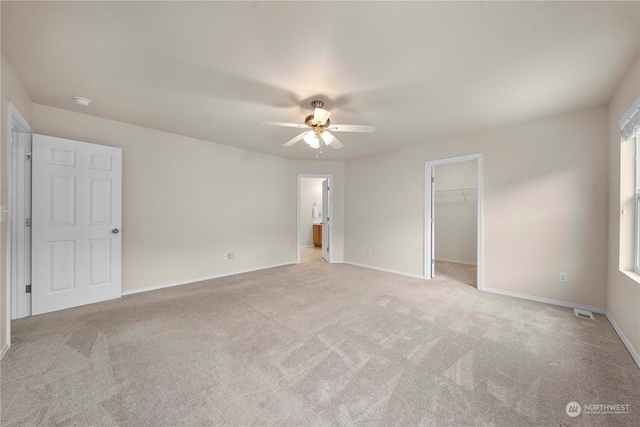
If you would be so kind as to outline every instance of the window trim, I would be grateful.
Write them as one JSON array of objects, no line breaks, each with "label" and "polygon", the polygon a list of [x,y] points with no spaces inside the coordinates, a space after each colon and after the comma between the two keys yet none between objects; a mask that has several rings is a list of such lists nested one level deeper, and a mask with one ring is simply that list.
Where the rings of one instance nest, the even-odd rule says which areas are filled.
[{"label": "window trim", "polygon": [[636,181],[635,190],[635,220],[633,230],[634,228],[634,243],[635,245],[633,254],[634,254],[633,270],[640,275],[640,157],[638,153],[640,149],[640,139],[637,134],[634,139],[634,144],[635,150],[634,155],[635,177]]}]

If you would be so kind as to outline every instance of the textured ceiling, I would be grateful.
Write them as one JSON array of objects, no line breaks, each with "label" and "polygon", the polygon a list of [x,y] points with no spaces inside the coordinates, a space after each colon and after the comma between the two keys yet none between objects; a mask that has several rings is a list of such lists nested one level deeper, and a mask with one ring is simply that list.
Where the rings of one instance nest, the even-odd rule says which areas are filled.
[{"label": "textured ceiling", "polygon": [[[376,125],[376,134],[337,133],[345,147],[340,150],[327,149],[322,158],[332,160],[353,158],[566,112],[607,104],[621,78],[639,53],[640,2],[232,2],[1,2],[2,53],[17,73],[33,102],[293,159],[312,159],[316,153],[301,142],[288,149],[281,144],[299,133],[298,129],[261,126],[260,120],[302,122],[311,111],[310,100],[323,99],[334,123]],[[93,101],[89,108],[79,107],[70,99],[77,94]]]}]

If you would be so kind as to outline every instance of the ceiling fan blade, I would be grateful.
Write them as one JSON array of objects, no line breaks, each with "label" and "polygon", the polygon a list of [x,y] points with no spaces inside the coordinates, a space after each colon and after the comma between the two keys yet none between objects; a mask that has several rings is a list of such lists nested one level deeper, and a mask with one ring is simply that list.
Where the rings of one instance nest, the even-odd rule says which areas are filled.
[{"label": "ceiling fan blade", "polygon": [[332,131],[343,132],[360,132],[371,133],[375,132],[375,126],[369,125],[349,125],[331,124],[327,129]]},{"label": "ceiling fan blade", "polygon": [[331,136],[332,137],[331,141],[329,145],[333,148],[336,149],[340,149],[344,147],[344,145],[333,135],[329,132],[327,131],[323,132]]},{"label": "ceiling fan blade", "polygon": [[302,140],[305,133],[303,132],[290,140],[282,145],[287,147],[290,146],[291,146],[298,142],[298,141]]},{"label": "ceiling fan blade", "polygon": [[285,127],[304,128],[309,128],[309,126],[305,124],[290,123],[284,122],[266,121],[262,121],[259,123],[264,125],[281,126]]}]

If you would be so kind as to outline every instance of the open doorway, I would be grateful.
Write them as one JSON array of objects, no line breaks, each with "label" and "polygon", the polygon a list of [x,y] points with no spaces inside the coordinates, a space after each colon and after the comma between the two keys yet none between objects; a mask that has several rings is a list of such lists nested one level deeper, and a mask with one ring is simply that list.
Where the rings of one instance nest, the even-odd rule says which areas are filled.
[{"label": "open doorway", "polygon": [[297,214],[297,262],[311,262],[324,261],[331,262],[331,252],[330,248],[331,234],[331,183],[332,177],[328,175],[298,175]]},{"label": "open doorway", "polygon": [[481,289],[481,254],[482,158],[480,154],[426,162],[425,251],[425,278],[444,277]]},{"label": "open doorway", "polygon": [[477,240],[477,161],[467,161],[438,165],[434,167],[435,186],[434,197],[435,214],[434,253],[435,262],[433,276],[438,277],[445,276],[474,287],[476,286]]}]

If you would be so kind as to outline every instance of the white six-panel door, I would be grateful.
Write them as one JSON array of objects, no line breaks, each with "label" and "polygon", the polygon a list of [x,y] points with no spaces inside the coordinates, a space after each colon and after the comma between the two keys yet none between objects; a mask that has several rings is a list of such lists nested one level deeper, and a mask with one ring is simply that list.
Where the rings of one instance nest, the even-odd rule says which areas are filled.
[{"label": "white six-panel door", "polygon": [[122,149],[34,134],[32,152],[32,311],[34,315],[121,297],[121,247]]}]

